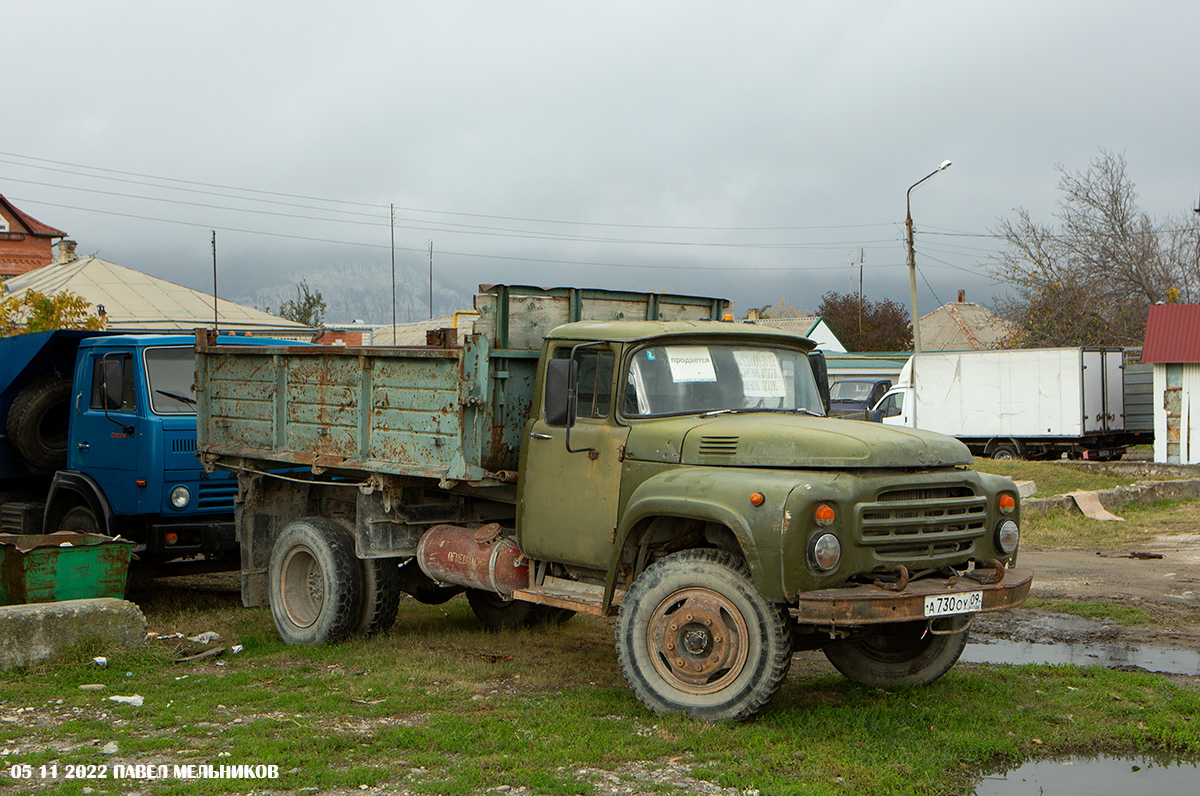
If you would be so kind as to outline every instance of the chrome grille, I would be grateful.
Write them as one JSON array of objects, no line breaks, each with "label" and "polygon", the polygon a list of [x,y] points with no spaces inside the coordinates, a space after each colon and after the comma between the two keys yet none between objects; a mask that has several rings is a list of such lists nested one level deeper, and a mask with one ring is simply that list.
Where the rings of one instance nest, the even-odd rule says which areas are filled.
[{"label": "chrome grille", "polygon": [[859,522],[863,543],[872,547],[880,558],[919,558],[959,554],[970,550],[975,540],[986,533],[987,501],[986,496],[976,496],[968,485],[949,485],[945,486],[902,488],[890,490],[879,495],[876,502],[859,506]]}]

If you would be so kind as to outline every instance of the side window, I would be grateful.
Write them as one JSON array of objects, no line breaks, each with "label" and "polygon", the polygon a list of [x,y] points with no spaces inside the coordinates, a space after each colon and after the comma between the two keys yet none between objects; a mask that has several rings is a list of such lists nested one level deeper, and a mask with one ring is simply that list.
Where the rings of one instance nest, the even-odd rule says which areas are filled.
[{"label": "side window", "polygon": [[[578,363],[577,378],[576,418],[605,418],[610,414],[614,363],[614,357],[611,351],[594,349],[581,349],[575,357]],[[555,359],[570,359],[571,348],[562,348],[555,352]]]},{"label": "side window", "polygon": [[903,393],[895,393],[886,398],[880,407],[882,417],[893,417],[898,416],[902,413],[903,403]]},{"label": "side window", "polygon": [[132,412],[136,410],[136,403],[132,357],[128,354],[110,354],[94,359],[90,408],[97,410],[119,411]]}]

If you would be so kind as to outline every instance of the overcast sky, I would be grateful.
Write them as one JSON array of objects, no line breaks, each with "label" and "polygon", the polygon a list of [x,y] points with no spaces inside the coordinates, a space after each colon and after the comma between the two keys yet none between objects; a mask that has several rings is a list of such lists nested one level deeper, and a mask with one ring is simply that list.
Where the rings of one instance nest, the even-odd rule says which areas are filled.
[{"label": "overcast sky", "polygon": [[1197,2],[616,2],[119,2],[0,1],[0,53],[6,77],[0,114],[0,192],[39,220],[69,232],[80,250],[196,288],[211,289],[211,230],[217,230],[221,294],[231,298],[333,267],[391,262],[389,204],[396,204],[397,267],[427,275],[430,241],[437,283],[469,295],[478,283],[564,285],[702,293],[733,298],[739,311],[787,299],[798,309],[815,309],[823,292],[851,290],[851,264],[863,259],[865,296],[909,303],[904,242],[905,190],[949,158],[954,165],[913,191],[922,313],[956,297],[958,288],[986,305],[997,288],[984,273],[997,221],[1020,206],[1049,221],[1057,199],[1057,165],[1084,170],[1102,147],[1125,155],[1144,210],[1158,217],[1191,212],[1200,193],[1200,113],[1195,44],[1200,8]]}]

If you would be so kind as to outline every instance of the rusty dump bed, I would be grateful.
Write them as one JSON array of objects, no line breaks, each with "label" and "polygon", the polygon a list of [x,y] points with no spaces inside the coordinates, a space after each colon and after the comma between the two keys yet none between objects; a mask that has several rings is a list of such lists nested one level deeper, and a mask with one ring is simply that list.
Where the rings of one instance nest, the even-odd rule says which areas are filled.
[{"label": "rusty dump bed", "polygon": [[490,485],[514,481],[521,433],[529,414],[542,339],[554,326],[576,320],[668,319],[718,319],[728,303],[718,299],[580,289],[493,286],[477,295],[474,331],[459,347],[456,335],[444,335],[445,347],[299,346],[279,348],[210,345],[204,335],[197,338],[198,451],[207,462],[231,466],[300,465],[323,470],[425,477]]}]

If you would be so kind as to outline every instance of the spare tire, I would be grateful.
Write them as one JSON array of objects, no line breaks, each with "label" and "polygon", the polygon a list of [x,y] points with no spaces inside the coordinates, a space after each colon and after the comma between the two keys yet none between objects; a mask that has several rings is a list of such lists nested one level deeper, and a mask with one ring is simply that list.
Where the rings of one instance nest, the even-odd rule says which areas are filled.
[{"label": "spare tire", "polygon": [[55,374],[37,379],[24,388],[14,400],[8,414],[6,428],[9,444],[29,463],[35,467],[45,469],[60,469],[66,465],[68,428],[70,407],[70,384]]}]

